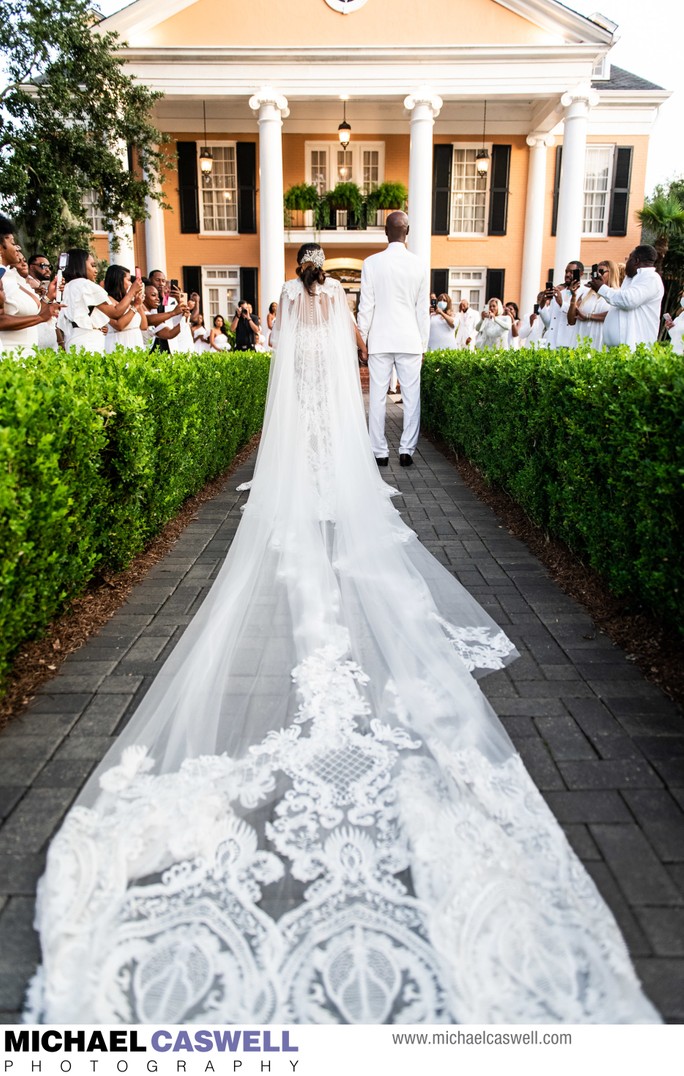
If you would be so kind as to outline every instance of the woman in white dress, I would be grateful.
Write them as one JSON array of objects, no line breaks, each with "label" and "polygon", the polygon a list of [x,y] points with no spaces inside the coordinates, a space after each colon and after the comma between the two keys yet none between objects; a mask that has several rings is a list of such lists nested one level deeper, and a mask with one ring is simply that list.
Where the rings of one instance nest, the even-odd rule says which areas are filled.
[{"label": "woman in white dress", "polygon": [[[128,348],[145,348],[143,333],[147,328],[147,320],[143,302],[142,284],[133,303],[118,319],[110,318],[105,341],[105,352],[110,353],[118,346]],[[112,302],[117,303],[123,299],[131,284],[130,270],[119,265],[110,265],[105,274],[104,289]]]},{"label": "woman in white dress", "polygon": [[52,307],[41,299],[19,274],[17,268],[23,258],[21,250],[14,237],[16,227],[14,223],[4,216],[0,216],[0,264],[6,269],[3,276],[4,308],[0,316],[0,351],[6,354],[17,354],[24,350],[29,350],[39,345],[39,325],[49,321],[52,316]]},{"label": "woman in white dress", "polygon": [[194,319],[194,322],[192,330],[195,350],[199,353],[211,350],[209,342],[210,331],[204,326],[204,319],[202,314],[197,314]]},{"label": "woman in white dress", "polygon": [[340,282],[324,277],[322,248],[310,243],[298,252],[298,278],[284,284],[272,337],[274,348],[265,418],[251,492],[230,551],[208,596],[125,729],[85,788],[51,845],[36,909],[44,962],[33,984],[28,1020],[60,1023],[525,1022],[649,1022],[658,1017],[640,990],[615,922],[534,785],[474,677],[516,657],[514,647],[488,615],[420,543],[390,503],[394,491],[380,479],[366,430],[353,323]]},{"label": "woman in white dress", "polygon": [[132,281],[118,304],[113,302],[102,287],[96,283],[97,267],[94,256],[85,249],[75,248],[68,251],[68,262],[64,275],[65,285],[63,295],[63,305],[58,318],[57,325],[64,335],[65,350],[82,349],[94,353],[104,353],[106,348],[104,330],[108,327],[110,318],[118,319],[130,310],[138,295],[142,294],[142,284],[138,281]]},{"label": "woman in white dress", "polygon": [[430,309],[430,327],[428,345],[428,351],[455,348],[455,321],[452,300],[445,292],[436,297],[436,305]]},{"label": "woman in white dress", "polygon": [[[577,344],[585,340],[589,341],[594,349],[599,350],[603,347],[603,324],[610,309],[608,302],[589,287],[577,301],[576,293],[572,294],[567,314],[568,325],[577,325]],[[618,265],[609,259],[598,263],[597,270],[604,284],[616,289],[620,287],[620,281]]]},{"label": "woman in white dress", "polygon": [[225,327],[225,319],[220,315],[215,315],[213,321],[213,325],[210,331],[208,341],[210,348],[221,351],[226,350],[230,350],[230,346]]},{"label": "woman in white dress", "polygon": [[684,292],[679,299],[680,312],[674,319],[667,313],[664,315],[665,327],[670,337],[673,349],[678,354],[684,354]]},{"label": "woman in white dress", "polygon": [[509,331],[507,345],[509,349],[514,350],[519,348],[520,344],[520,329],[521,325],[518,305],[514,302],[507,302],[504,307],[504,314],[508,314],[511,320],[511,327]]},{"label": "woman in white dress", "polygon": [[481,318],[476,327],[477,334],[475,346],[477,350],[494,348],[502,349],[507,347],[512,327],[512,320],[509,314],[505,314],[502,302],[497,298],[490,298]]}]

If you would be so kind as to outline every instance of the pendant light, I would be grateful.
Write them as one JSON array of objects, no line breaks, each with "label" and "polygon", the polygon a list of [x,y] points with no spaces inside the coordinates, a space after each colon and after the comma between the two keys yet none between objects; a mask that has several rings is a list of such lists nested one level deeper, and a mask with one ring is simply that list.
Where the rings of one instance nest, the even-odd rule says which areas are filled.
[{"label": "pendant light", "polygon": [[347,98],[343,96],[343,120],[338,127],[338,136],[341,148],[346,150],[351,138],[351,127],[346,120],[346,102]]},{"label": "pendant light", "polygon": [[201,147],[199,157],[201,171],[206,178],[211,174],[213,167],[213,156],[207,145],[206,112],[206,104],[203,100],[204,143],[205,144]]},{"label": "pendant light", "polygon": [[477,174],[479,178],[486,178],[489,170],[489,155],[488,151],[485,147],[487,103],[485,99],[484,106],[482,148],[476,152],[475,162]]}]

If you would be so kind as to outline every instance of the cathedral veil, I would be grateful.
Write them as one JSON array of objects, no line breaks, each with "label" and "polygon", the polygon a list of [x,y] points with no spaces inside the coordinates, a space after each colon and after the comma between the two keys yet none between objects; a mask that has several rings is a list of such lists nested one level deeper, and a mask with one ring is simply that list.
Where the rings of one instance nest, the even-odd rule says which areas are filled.
[{"label": "cathedral veil", "polygon": [[369,450],[350,314],[340,285],[329,279],[311,295],[298,280],[286,283],[279,306],[265,420],[255,473],[238,532],[210,593],[133,717],[87,785],[51,846],[36,913],[44,960],[32,986],[28,1019],[79,1023],[209,1022],[638,1022],[658,1019],[641,992],[615,923],[526,772],[474,678],[517,656],[502,631],[401,521]]}]

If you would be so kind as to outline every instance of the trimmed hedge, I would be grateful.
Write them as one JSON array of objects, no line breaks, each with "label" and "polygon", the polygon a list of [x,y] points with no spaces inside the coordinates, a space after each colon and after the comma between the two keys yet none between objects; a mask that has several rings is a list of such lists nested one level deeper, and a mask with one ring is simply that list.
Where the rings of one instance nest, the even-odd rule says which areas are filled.
[{"label": "trimmed hedge", "polygon": [[7,671],[11,655],[22,642],[40,632],[69,599],[83,590],[96,571],[126,565],[177,511],[185,499],[226,468],[240,448],[262,425],[270,356],[258,353],[208,352],[195,355],[151,354],[147,351],[119,350],[110,355],[37,353],[20,360],[0,359],[0,676]]},{"label": "trimmed hedge", "polygon": [[423,425],[477,465],[489,481],[504,487],[537,523],[562,540],[602,575],[614,593],[636,600],[682,632],[684,579],[684,362],[668,345],[656,345],[631,352],[624,347],[596,353],[589,349],[470,352],[432,352],[425,359],[422,378]]}]

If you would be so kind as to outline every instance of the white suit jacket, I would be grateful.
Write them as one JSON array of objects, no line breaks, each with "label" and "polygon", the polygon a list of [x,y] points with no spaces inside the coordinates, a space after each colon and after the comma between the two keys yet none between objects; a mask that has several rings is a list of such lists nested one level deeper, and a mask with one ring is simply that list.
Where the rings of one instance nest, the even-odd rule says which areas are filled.
[{"label": "white suit jacket", "polygon": [[369,353],[398,353],[421,354],[426,350],[429,336],[429,274],[420,259],[406,249],[402,242],[393,242],[383,251],[365,259],[362,270],[360,300],[358,315],[358,328],[367,344]]}]

